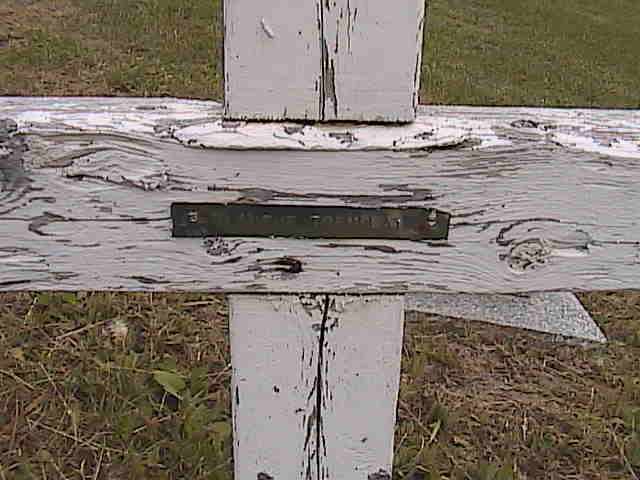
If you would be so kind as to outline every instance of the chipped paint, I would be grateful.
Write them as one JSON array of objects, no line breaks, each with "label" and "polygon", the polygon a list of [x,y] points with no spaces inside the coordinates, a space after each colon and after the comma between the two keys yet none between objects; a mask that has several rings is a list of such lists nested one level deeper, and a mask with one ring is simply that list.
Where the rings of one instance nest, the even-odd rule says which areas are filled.
[{"label": "chipped paint", "polygon": [[410,124],[381,125],[356,123],[345,128],[345,124],[331,123],[307,125],[277,122],[243,122],[232,129],[223,128],[221,120],[203,122],[173,129],[172,137],[187,146],[195,145],[210,148],[296,150],[393,150],[397,151],[460,147],[476,149],[509,145],[511,142],[505,138],[499,138],[489,124],[469,119],[442,119],[432,116],[422,116]]}]

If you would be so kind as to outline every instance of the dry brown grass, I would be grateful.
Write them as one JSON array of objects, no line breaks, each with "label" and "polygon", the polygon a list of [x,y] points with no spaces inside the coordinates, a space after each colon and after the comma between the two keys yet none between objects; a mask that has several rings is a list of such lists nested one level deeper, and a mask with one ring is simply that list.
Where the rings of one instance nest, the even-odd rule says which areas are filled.
[{"label": "dry brown grass", "polygon": [[[199,294],[56,293],[3,293],[0,299],[0,479],[11,478],[230,478],[232,470],[229,388],[230,374],[226,303],[220,296]],[[580,295],[584,303],[612,341],[608,345],[559,343],[550,335],[413,313],[407,317],[396,440],[395,474],[397,478],[514,479],[558,478],[627,479],[640,474],[640,294],[635,292]],[[181,379],[178,400],[157,379],[157,371]]]}]

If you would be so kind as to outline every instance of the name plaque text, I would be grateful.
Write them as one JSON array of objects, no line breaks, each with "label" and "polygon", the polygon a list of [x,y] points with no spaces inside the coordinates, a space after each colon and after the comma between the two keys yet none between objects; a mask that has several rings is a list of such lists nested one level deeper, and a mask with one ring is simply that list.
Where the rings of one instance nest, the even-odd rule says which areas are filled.
[{"label": "name plaque text", "polygon": [[315,238],[376,238],[422,240],[446,240],[448,236],[450,214],[435,209],[411,207],[394,207],[369,208],[334,206],[267,205],[249,204],[190,203],[172,203],[173,237],[204,237],[209,236]]}]

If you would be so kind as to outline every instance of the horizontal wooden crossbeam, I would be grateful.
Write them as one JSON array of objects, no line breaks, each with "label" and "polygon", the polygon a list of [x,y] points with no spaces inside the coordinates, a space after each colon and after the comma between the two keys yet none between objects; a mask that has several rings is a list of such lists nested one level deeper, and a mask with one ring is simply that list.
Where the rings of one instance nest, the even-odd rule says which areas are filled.
[{"label": "horizontal wooden crossbeam", "polygon": [[[0,290],[78,289],[249,292],[350,292],[365,293],[448,292],[493,293],[530,291],[623,289],[637,287],[640,276],[640,111],[421,106],[414,124],[385,126],[222,123],[219,103],[165,99],[116,99],[4,98],[0,100],[0,213]],[[248,238],[171,238],[171,202],[236,202],[291,205],[377,206],[434,208],[452,214],[448,241]]]}]

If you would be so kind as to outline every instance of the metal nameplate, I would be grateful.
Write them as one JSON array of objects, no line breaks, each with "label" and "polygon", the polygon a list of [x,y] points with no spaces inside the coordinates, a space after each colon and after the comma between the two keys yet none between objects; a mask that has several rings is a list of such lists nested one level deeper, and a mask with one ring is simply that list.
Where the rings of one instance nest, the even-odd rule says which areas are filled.
[{"label": "metal nameplate", "polygon": [[250,204],[189,203],[172,203],[171,210],[174,237],[202,237],[211,236],[317,238],[369,238],[423,240],[447,240],[451,214],[439,210],[412,207],[382,208],[367,208],[335,206],[264,205]]}]

